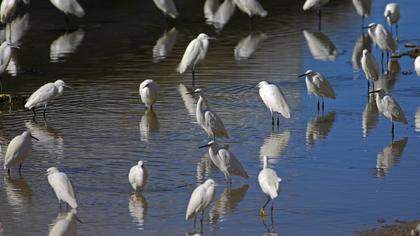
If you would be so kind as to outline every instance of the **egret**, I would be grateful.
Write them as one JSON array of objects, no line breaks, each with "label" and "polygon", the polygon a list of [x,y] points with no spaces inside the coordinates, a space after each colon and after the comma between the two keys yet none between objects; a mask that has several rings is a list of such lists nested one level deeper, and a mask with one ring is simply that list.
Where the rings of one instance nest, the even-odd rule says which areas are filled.
[{"label": "egret", "polygon": [[245,13],[250,17],[254,16],[252,15],[257,15],[261,17],[265,17],[268,13],[267,12],[261,5],[257,0],[234,0],[235,3],[238,8]]},{"label": "egret", "polygon": [[334,90],[328,81],[323,75],[318,72],[313,71],[311,70],[307,70],[304,74],[298,76],[301,77],[306,76],[305,81],[308,93],[317,96],[318,100],[317,107],[318,111],[320,110],[320,106],[319,97],[323,98],[322,99],[322,111],[324,111],[324,97],[333,99],[334,101],[336,98],[335,92]]},{"label": "egret", "polygon": [[173,1],[174,0],[153,0],[156,6],[163,12],[165,17],[168,15],[174,19],[178,17],[178,11]]},{"label": "egret", "polygon": [[77,235],[77,225],[76,221],[82,222],[79,219],[76,214],[77,213],[75,209],[72,209],[72,210],[64,214],[59,214],[56,219],[55,222],[50,229],[49,232],[48,236],[52,236]]},{"label": "egret", "polygon": [[45,115],[48,103],[49,103],[56,98],[62,95],[64,88],[64,87],[71,88],[70,86],[66,85],[66,83],[62,80],[56,80],[54,83],[52,82],[46,84],[42,86],[31,95],[28,99],[24,107],[32,110],[34,115],[33,118],[35,118],[36,114],[35,108],[39,106],[44,106],[44,110],[43,115],[45,120]]},{"label": "egret", "polygon": [[196,110],[196,116],[198,124],[205,130],[208,135],[209,139],[215,140],[217,136],[218,137],[222,137],[229,138],[228,132],[227,131],[222,121],[216,113],[211,110],[210,109],[207,105],[207,99],[204,98],[202,94],[202,90],[201,89],[197,89],[192,92],[199,95],[199,99],[197,103]]},{"label": "egret", "polygon": [[31,135],[30,131],[24,131],[22,134],[15,137],[11,140],[7,148],[6,155],[5,153],[4,160],[4,169],[8,169],[8,175],[10,175],[10,168],[14,166],[19,166],[19,173],[21,173],[22,164],[26,159],[32,152],[32,143],[31,138],[38,140],[37,138]]},{"label": "egret", "polygon": [[367,27],[362,27],[364,28],[368,28],[368,33],[374,42],[382,51],[382,60],[381,60],[383,63],[383,55],[384,51],[390,52],[393,53],[397,50],[397,45],[395,41],[392,37],[391,33],[381,24],[374,23],[370,23]]},{"label": "egret", "polygon": [[261,98],[266,106],[270,111],[272,119],[272,124],[274,127],[274,116],[273,112],[277,112],[278,113],[277,120],[277,126],[279,126],[279,114],[288,119],[291,117],[290,110],[285,97],[281,89],[275,85],[274,84],[270,84],[266,81],[262,81],[258,83],[257,87],[259,87],[259,94]]},{"label": "egret", "polygon": [[362,25],[363,27],[364,19],[364,18],[369,16],[371,12],[372,0],[354,0],[352,1],[358,15],[360,15],[362,18]]},{"label": "egret", "polygon": [[71,208],[76,209],[78,206],[73,187],[71,182],[68,178],[66,174],[64,172],[60,172],[56,167],[51,167],[47,169],[48,181],[50,185],[53,189],[58,199],[60,206],[62,201],[66,202]]},{"label": "egret", "polygon": [[14,45],[7,41],[4,41],[0,46],[0,88],[2,91],[2,85],[1,81],[2,79],[1,75],[5,72],[12,58],[13,54],[13,49],[18,47]]},{"label": "egret", "polygon": [[391,28],[391,32],[392,30],[392,25],[395,24],[396,26],[396,34],[398,37],[398,23],[400,19],[400,8],[398,4],[396,3],[388,3],[385,8],[384,15],[388,23]]},{"label": "egret", "polygon": [[379,73],[378,64],[374,56],[366,49],[364,49],[362,54],[361,63],[362,68],[365,74],[366,78],[368,82],[368,91],[369,93],[370,83],[369,81],[372,80],[372,90],[374,90],[374,81],[377,81],[379,78]]},{"label": "egret", "polygon": [[130,170],[128,177],[130,183],[135,192],[136,191],[144,189],[144,187],[146,183],[148,177],[148,173],[145,167],[144,166],[144,162],[142,161],[138,161],[138,164],[132,167]]},{"label": "egret", "polygon": [[18,2],[19,1],[13,0],[4,0],[1,2],[0,9],[0,22],[4,24],[9,22],[13,16],[15,14]]},{"label": "egret", "polygon": [[[261,217],[265,217],[265,208],[269,202],[277,197],[280,191],[280,185],[281,179],[273,169],[269,168],[268,167],[268,157],[264,155],[264,161],[263,168],[260,172],[258,176],[258,181],[261,189],[263,193],[267,194],[267,200],[266,202],[260,210]],[[274,208],[274,204],[272,202],[271,213],[272,213]]]},{"label": "egret", "polygon": [[65,21],[66,19],[66,23],[68,26],[69,20],[68,15],[71,14],[77,16],[78,18],[82,18],[85,14],[85,11],[77,1],[78,0],[50,0],[51,3],[57,8],[65,14],[66,16]]},{"label": "egret", "polygon": [[200,33],[197,37],[190,42],[185,51],[181,61],[177,68],[177,71],[181,74],[182,74],[186,71],[188,67],[190,67],[192,71],[193,87],[195,83],[195,67],[197,63],[205,58],[209,45],[209,39],[216,39],[211,37],[210,37],[203,33]]},{"label": "egret", "polygon": [[153,109],[153,105],[156,101],[158,94],[159,87],[157,83],[154,80],[148,79],[142,82],[139,87],[139,95],[141,96],[141,100],[145,105],[147,109]]},{"label": "egret", "polygon": [[420,56],[419,56],[417,57],[416,58],[414,64],[415,70],[418,76],[420,76]]},{"label": "egret", "polygon": [[240,176],[246,179],[249,177],[247,173],[239,161],[232,152],[227,149],[229,148],[219,148],[217,141],[212,140],[207,143],[199,148],[209,147],[209,154],[210,158],[214,164],[225,176],[226,182],[231,184],[232,181],[230,176],[235,175]]},{"label": "egret", "polygon": [[202,184],[195,188],[191,195],[188,205],[186,213],[186,221],[194,216],[194,228],[196,224],[196,214],[201,211],[201,219],[200,221],[202,225],[203,221],[204,213],[205,210],[211,202],[214,196],[214,192],[216,183],[213,179],[208,179]]},{"label": "egret", "polygon": [[404,124],[407,124],[407,120],[405,115],[402,109],[396,100],[385,92],[385,90],[381,89],[374,91],[369,92],[372,93],[377,93],[376,96],[376,104],[378,108],[379,112],[380,112],[387,118],[391,120],[392,124],[392,140],[394,137],[394,121],[396,122],[400,122]]}]

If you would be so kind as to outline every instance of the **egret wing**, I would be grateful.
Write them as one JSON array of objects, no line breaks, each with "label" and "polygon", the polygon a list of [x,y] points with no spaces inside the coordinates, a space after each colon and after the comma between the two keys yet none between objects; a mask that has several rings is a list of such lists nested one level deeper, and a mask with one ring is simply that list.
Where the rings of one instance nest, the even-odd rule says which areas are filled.
[{"label": "egret wing", "polygon": [[407,124],[407,120],[405,115],[403,111],[400,106],[395,99],[390,96],[386,95],[382,100],[383,107],[385,112],[389,113],[391,116],[393,121],[398,121]]},{"label": "egret wing", "polygon": [[247,173],[239,161],[234,155],[233,153],[225,149],[220,149],[218,152],[219,157],[225,165],[227,170],[230,174],[241,176],[246,179],[248,178],[248,174]]},{"label": "egret wing", "polygon": [[188,220],[190,218],[204,206],[205,202],[206,191],[203,185],[200,185],[192,192],[189,203],[188,204],[186,215],[186,219]]},{"label": "egret wing", "polygon": [[290,110],[284,95],[280,88],[274,85],[270,84],[271,85],[263,86],[265,87],[261,95],[264,101],[266,101],[266,105],[274,111],[282,114],[285,118],[289,118],[291,117],[290,112]]},{"label": "egret wing", "polygon": [[205,112],[205,123],[206,127],[210,128],[212,132],[213,132],[216,137],[216,135],[219,136],[228,137],[228,134],[226,129],[222,121],[219,116],[215,113],[209,110]]},{"label": "egret wing", "polygon": [[187,47],[185,51],[182,59],[177,69],[179,73],[183,74],[186,70],[189,65],[195,66],[196,61],[201,57],[201,52],[203,49],[202,44],[199,39],[193,39]]},{"label": "egret wing", "polygon": [[26,108],[31,108],[34,106],[41,105],[46,102],[53,98],[57,95],[57,90],[54,84],[55,83],[47,83],[34,92],[28,99],[26,104],[25,105]]},{"label": "egret wing", "polygon": [[269,194],[272,199],[276,197],[277,197],[279,190],[279,183],[281,180],[277,175],[275,171],[271,169],[267,168],[264,168],[260,173],[258,177],[259,184],[264,193]]},{"label": "egret wing", "polygon": [[23,150],[22,147],[24,143],[24,139],[21,134],[12,139],[8,146],[5,156],[4,162],[4,166],[6,166],[12,163],[16,158],[17,157],[23,154],[26,150]]},{"label": "egret wing", "polygon": [[77,205],[75,197],[74,190],[72,184],[65,173],[60,172],[55,174],[48,180],[56,193],[61,199],[65,201],[73,208],[77,208]]},{"label": "egret wing", "polygon": [[320,74],[319,73],[313,77],[313,82],[322,94],[323,96],[328,97],[334,99],[336,98],[335,93],[333,89],[328,80],[324,78],[325,77]]}]

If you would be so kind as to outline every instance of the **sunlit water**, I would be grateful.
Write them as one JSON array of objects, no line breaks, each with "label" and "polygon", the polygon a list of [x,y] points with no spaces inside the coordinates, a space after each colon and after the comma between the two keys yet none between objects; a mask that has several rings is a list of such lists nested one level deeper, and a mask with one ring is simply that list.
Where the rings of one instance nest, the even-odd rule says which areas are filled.
[{"label": "sunlit water", "polygon": [[[79,235],[183,235],[193,231],[192,221],[185,221],[185,211],[193,187],[210,176],[218,183],[214,201],[206,212],[203,235],[264,235],[269,230],[284,235],[350,235],[357,231],[378,226],[378,218],[390,224],[396,219],[409,220],[419,219],[419,116],[420,80],[413,74],[403,75],[413,70],[413,60],[407,57],[399,60],[400,71],[382,81],[405,111],[410,125],[397,124],[395,142],[391,142],[391,125],[366,98],[367,83],[357,64],[352,63],[353,49],[364,42],[360,25],[361,21],[350,1],[333,1],[323,11],[322,33],[318,33],[317,16],[311,12],[303,13],[294,1],[260,1],[269,13],[266,18],[255,18],[251,20],[237,9],[223,28],[205,24],[203,9],[204,1],[177,1],[181,17],[178,21],[168,20],[166,30],[162,15],[150,1],[98,1],[81,1],[88,15],[82,20],[73,19],[70,33],[65,31],[64,16],[47,1],[35,1],[24,7],[20,14],[27,13],[30,26],[22,37],[18,55],[18,77],[4,76],[4,90],[27,96],[43,84],[61,78],[75,89],[67,91],[48,108],[46,122],[39,116],[36,122],[31,120],[32,113],[27,110],[2,111],[0,118],[0,132],[3,154],[12,138],[27,128],[41,141],[33,143],[33,154],[24,164],[22,178],[14,168],[9,178],[3,170],[0,185],[0,220],[5,235],[46,235],[54,223],[66,215],[60,215],[58,203],[43,173],[49,166],[56,166],[67,173],[74,183],[80,207],[77,214],[84,223],[78,225]],[[197,148],[207,142],[207,136],[195,121],[195,99],[185,94],[191,86],[191,74],[178,75],[175,69],[189,41],[201,32],[205,32],[219,39],[211,42],[206,60],[197,67],[197,86],[204,88],[211,107],[223,120],[232,138],[217,141],[228,144],[250,175],[248,181],[234,177],[231,191],[225,188],[224,176],[212,166],[205,150]],[[274,225],[268,218],[265,226],[260,220],[259,209],[266,199],[257,184],[257,176],[262,166],[262,155],[272,155],[269,163],[283,179],[280,196],[275,200]],[[270,114],[258,96],[257,82],[266,80],[281,86],[290,104],[292,115],[291,120],[281,119],[279,129],[272,130]],[[327,77],[337,93],[336,101],[326,101],[324,115],[316,113],[316,98],[307,97],[304,80],[295,77],[310,68],[319,71]],[[401,51],[405,42],[420,43],[418,5],[416,0],[401,1],[402,18],[399,29]],[[128,171],[139,160],[144,160],[151,175],[142,195],[133,195],[127,179]],[[154,111],[145,111],[138,95],[138,85],[145,79],[154,79],[162,89]],[[374,1],[372,15],[365,22],[375,21],[382,23],[385,1]],[[373,46],[375,57],[380,58],[379,50]],[[325,47],[321,51],[314,49],[318,45]]]}]

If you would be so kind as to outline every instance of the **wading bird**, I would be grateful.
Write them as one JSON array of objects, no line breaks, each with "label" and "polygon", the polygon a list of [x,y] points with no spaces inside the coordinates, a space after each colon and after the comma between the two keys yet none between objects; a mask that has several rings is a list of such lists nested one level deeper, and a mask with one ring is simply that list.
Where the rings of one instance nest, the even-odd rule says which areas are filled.
[{"label": "wading bird", "polygon": [[370,23],[367,27],[362,27],[364,28],[368,28],[368,33],[376,45],[382,50],[381,59],[381,60],[383,66],[383,61],[384,51],[388,52],[393,53],[397,50],[397,45],[390,32],[381,24],[374,23]]},{"label": "wading bird", "polygon": [[269,83],[265,81],[262,81],[258,83],[257,87],[259,87],[259,94],[261,98],[266,106],[270,111],[272,119],[272,124],[274,127],[274,116],[273,112],[277,112],[278,113],[277,120],[277,126],[279,126],[279,114],[288,119],[291,117],[290,110],[284,95],[281,89],[277,86],[273,84],[269,84]]},{"label": "wading bird", "polygon": [[368,91],[369,93],[370,83],[369,81],[372,81],[372,90],[374,90],[374,81],[377,81],[379,78],[379,67],[375,58],[367,49],[364,49],[362,54],[361,63],[362,68],[365,74],[366,78],[368,82]]},{"label": "wading bird", "polygon": [[202,212],[200,221],[202,225],[203,222],[203,218],[205,209],[206,209],[211,202],[214,196],[215,185],[216,185],[214,180],[212,179],[208,179],[202,184],[195,188],[191,195],[188,205],[186,213],[186,220],[187,220],[194,216],[194,228],[196,224],[196,216],[198,212]]},{"label": "wading bird", "polygon": [[238,8],[245,13],[250,17],[254,16],[252,15],[257,15],[261,17],[265,17],[268,14],[257,0],[234,0],[235,3]]},{"label": "wading bird", "polygon": [[362,18],[362,28],[364,23],[364,18],[369,16],[371,12],[372,0],[354,0],[352,1],[358,15],[360,15]]},{"label": "wading bird", "polygon": [[215,166],[225,175],[226,182],[230,185],[232,181],[231,178],[232,175],[240,176],[246,179],[249,177],[247,173],[239,161],[232,152],[229,151],[228,148],[220,148],[217,143],[213,139],[206,144],[200,147],[201,148],[209,147],[209,154],[210,158]]},{"label": "wading bird", "polygon": [[398,4],[396,3],[388,3],[385,8],[384,15],[388,23],[391,28],[391,33],[392,31],[392,25],[395,24],[396,26],[396,34],[398,38],[398,23],[400,19],[400,8]]},{"label": "wading bird", "polygon": [[30,131],[24,131],[22,134],[15,137],[11,140],[7,148],[6,155],[5,153],[4,160],[4,169],[7,169],[8,173],[9,176],[10,174],[10,168],[14,166],[19,166],[19,174],[21,174],[21,170],[22,166],[23,163],[26,159],[32,152],[32,143],[31,138],[38,140],[38,139],[31,135]]},{"label": "wading bird", "polygon": [[[267,194],[267,200],[266,202],[260,210],[261,217],[265,217],[265,208],[270,201],[277,197],[280,191],[280,185],[281,179],[273,169],[267,167],[268,165],[268,157],[264,155],[264,161],[263,168],[260,172],[258,176],[258,181],[261,189],[263,193]],[[272,203],[271,211],[271,215],[273,213],[274,205],[274,203]]]},{"label": "wading bird", "polygon": [[141,100],[145,105],[147,109],[153,109],[153,105],[156,101],[158,94],[159,87],[157,83],[153,80],[149,79],[147,79],[140,84],[139,89],[139,95],[141,96]]},{"label": "wading bird", "polygon": [[0,90],[2,90],[2,76],[5,71],[6,71],[9,64],[12,58],[13,54],[13,49],[18,47],[11,43],[7,41],[4,41],[0,46]]},{"label": "wading bird", "polygon": [[49,103],[54,99],[62,95],[64,88],[64,87],[71,88],[70,86],[66,85],[66,83],[62,80],[56,80],[58,81],[48,83],[42,86],[31,95],[28,99],[24,107],[32,110],[34,115],[33,118],[37,117],[36,116],[36,113],[35,108],[39,106],[44,106],[44,109],[43,116],[45,120],[45,116],[48,103]]},{"label": "wading bird", "polygon": [[71,208],[76,209],[78,206],[74,191],[72,184],[65,173],[64,172],[60,172],[56,167],[51,167],[47,169],[48,181],[51,186],[53,189],[58,199],[61,208],[61,203],[62,201],[67,203]]},{"label": "wading bird", "polygon": [[65,20],[68,27],[69,20],[68,15],[71,14],[81,18],[85,15],[85,11],[77,1],[78,0],[50,0],[51,3],[57,8],[65,14],[66,16]]},{"label": "wading bird", "polygon": [[142,161],[138,161],[138,164],[132,167],[130,170],[128,177],[130,183],[134,191],[143,190],[147,180],[148,176],[148,174],[146,169],[144,166],[144,162]]},{"label": "wading bird", "polygon": [[163,12],[165,17],[168,15],[174,19],[178,17],[178,11],[173,1],[174,0],[153,0],[156,6]]},{"label": "wading bird", "polygon": [[317,106],[318,111],[320,110],[320,106],[319,97],[321,97],[322,101],[322,111],[324,111],[324,97],[334,99],[332,100],[336,99],[335,91],[334,90],[328,81],[323,75],[318,72],[312,71],[313,70],[309,70],[304,74],[298,76],[302,77],[306,76],[305,81],[308,93],[317,96],[318,101]]}]

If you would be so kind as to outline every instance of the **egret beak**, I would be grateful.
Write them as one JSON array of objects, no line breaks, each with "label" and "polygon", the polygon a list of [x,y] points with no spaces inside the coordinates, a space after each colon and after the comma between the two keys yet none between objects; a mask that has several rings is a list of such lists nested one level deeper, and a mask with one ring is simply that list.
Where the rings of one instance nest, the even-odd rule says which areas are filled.
[{"label": "egret beak", "polygon": [[39,141],[39,139],[31,135],[31,138],[36,140]]},{"label": "egret beak", "polygon": [[79,222],[83,224],[84,222],[81,221],[80,218],[79,219],[77,215],[74,215],[75,219]]},{"label": "egret beak", "polygon": [[205,145],[201,146],[198,148],[203,148],[211,146],[208,144]]},{"label": "egret beak", "polygon": [[65,87],[71,89],[73,89],[73,87],[66,85],[62,85]]},{"label": "egret beak", "polygon": [[374,91],[370,91],[369,94],[376,93],[380,92],[380,90],[376,90]]},{"label": "egret beak", "polygon": [[208,37],[208,39],[213,40],[217,40],[217,38],[213,37]]},{"label": "egret beak", "polygon": [[300,78],[308,75],[308,73],[304,73],[306,74],[302,74],[298,76]]}]

